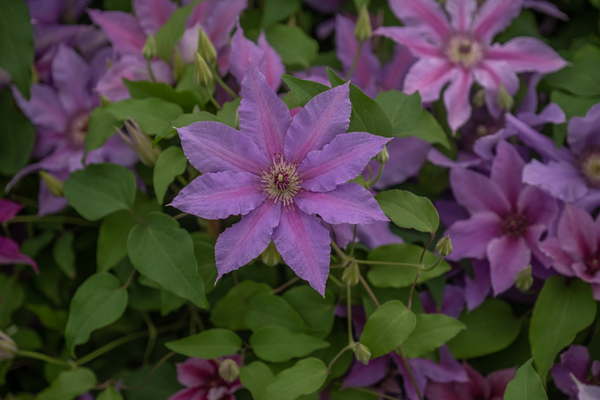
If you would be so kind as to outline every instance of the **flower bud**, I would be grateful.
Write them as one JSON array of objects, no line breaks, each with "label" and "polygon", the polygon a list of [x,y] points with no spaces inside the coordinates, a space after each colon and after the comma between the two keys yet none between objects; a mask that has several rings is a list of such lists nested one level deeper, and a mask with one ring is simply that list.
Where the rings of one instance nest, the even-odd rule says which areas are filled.
[{"label": "flower bud", "polygon": [[235,361],[231,359],[226,359],[220,364],[219,369],[219,374],[221,378],[228,382],[233,382],[237,380],[239,376],[239,367]]},{"label": "flower bud", "polygon": [[369,13],[366,4],[363,4],[362,8],[361,8],[355,28],[354,33],[355,38],[360,42],[364,42],[370,39],[372,32],[372,28]]},{"label": "flower bud", "polygon": [[513,108],[514,104],[514,100],[506,90],[503,84],[501,83],[499,87],[498,94],[498,98],[497,100],[499,105],[503,110],[508,112],[509,111]]},{"label": "flower bud", "polygon": [[112,102],[109,98],[102,94],[99,94],[99,98],[100,106],[102,107],[112,103]]},{"label": "flower bud", "polygon": [[151,33],[148,34],[148,35],[145,43],[142,50],[142,53],[145,59],[150,60],[154,58],[157,54],[157,46],[155,36]]},{"label": "flower bud", "polygon": [[153,147],[152,140],[145,134],[134,120],[130,118],[124,122],[127,134],[121,129],[116,130],[119,135],[126,143],[138,156],[141,162],[145,165],[150,167],[154,166],[161,151],[160,147],[158,146]]},{"label": "flower bud", "polygon": [[485,103],[485,90],[483,89],[479,89],[474,95],[472,99],[473,105],[477,107],[482,107]]},{"label": "flower bud", "polygon": [[212,65],[216,62],[217,56],[216,50],[210,39],[206,33],[201,29],[199,30],[198,47],[198,51],[204,59],[208,65]]},{"label": "flower bud", "polygon": [[63,188],[63,182],[58,179],[54,176],[47,172],[42,170],[38,171],[40,177],[48,187],[51,193],[55,197],[64,197]]},{"label": "flower bud", "polygon": [[439,241],[436,246],[436,250],[440,256],[445,257],[451,254],[453,250],[452,243],[449,235],[448,235],[439,240]]},{"label": "flower bud", "polygon": [[350,265],[345,268],[342,274],[342,282],[351,287],[356,285],[360,280],[360,270],[357,261],[352,261]]},{"label": "flower bud", "polygon": [[275,267],[277,265],[281,262],[282,258],[280,254],[277,250],[272,240],[267,247],[261,255],[261,259],[264,264],[271,267]]},{"label": "flower bud", "polygon": [[389,153],[386,146],[375,156],[377,162],[381,165],[386,164],[389,160]]},{"label": "flower bud", "polygon": [[175,81],[179,81],[183,75],[185,70],[185,63],[178,48],[176,46],[174,50],[173,63],[173,76],[175,80]]},{"label": "flower bud", "polygon": [[14,358],[17,352],[17,348],[16,344],[12,338],[0,330],[0,362],[10,360]]},{"label": "flower bud", "polygon": [[523,270],[519,271],[515,277],[515,285],[521,292],[525,292],[529,290],[533,284],[532,268],[531,264]]},{"label": "flower bud", "polygon": [[208,87],[213,79],[212,73],[209,67],[204,59],[199,52],[195,52],[195,78],[198,83],[199,84],[204,87]]},{"label": "flower bud", "polygon": [[368,364],[371,358],[371,352],[369,348],[359,342],[357,342],[354,350],[356,359],[365,365],[369,365]]}]

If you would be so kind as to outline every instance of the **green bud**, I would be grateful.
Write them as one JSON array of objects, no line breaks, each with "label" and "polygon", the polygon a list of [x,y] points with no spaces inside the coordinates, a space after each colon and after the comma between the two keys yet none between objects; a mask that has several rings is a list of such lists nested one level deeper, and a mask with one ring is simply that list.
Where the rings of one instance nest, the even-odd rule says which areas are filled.
[{"label": "green bud", "polygon": [[126,143],[138,156],[141,162],[145,165],[150,167],[154,166],[158,157],[161,152],[161,148],[158,146],[153,146],[152,140],[145,134],[134,120],[130,118],[124,122],[126,133],[121,129],[115,129],[119,135]]},{"label": "green bud", "polygon": [[228,382],[233,382],[237,380],[239,376],[239,367],[235,361],[231,359],[227,359],[220,363],[219,370],[219,374],[221,378]]},{"label": "green bud", "polygon": [[[39,83],[39,75],[35,66],[33,66],[31,67],[32,79],[32,83],[35,84]],[[7,73],[9,76],[10,78],[10,74]],[[12,79],[11,77],[10,79]]]},{"label": "green bud", "polygon": [[356,285],[360,280],[360,270],[357,261],[352,261],[350,265],[345,268],[342,274],[342,282],[351,287]]},{"label": "green bud", "polygon": [[198,51],[203,58],[204,58],[208,65],[213,65],[216,61],[217,57],[217,53],[215,48],[207,34],[201,29],[199,31],[198,47]]},{"label": "green bud", "polygon": [[176,46],[175,48],[173,62],[173,76],[175,80],[175,81],[179,81],[183,75],[185,70],[185,63],[182,57],[180,52]]},{"label": "green bud", "polygon": [[472,99],[473,103],[476,107],[482,107],[485,103],[485,90],[483,89],[479,89],[475,94]]},{"label": "green bud", "polygon": [[389,153],[387,149],[387,147],[384,147],[375,157],[377,162],[382,165],[387,163],[389,160]]},{"label": "green bud", "polygon": [[501,82],[500,84],[498,94],[498,98],[497,100],[499,105],[503,110],[508,112],[509,111],[513,108],[514,104],[514,100],[506,90],[503,84]]},{"label": "green bud", "polygon": [[370,39],[372,32],[372,28],[369,14],[367,8],[366,4],[363,4],[362,8],[361,8],[355,28],[354,33],[355,38],[360,42],[364,42]]},{"label": "green bud", "polygon": [[2,331],[0,331],[0,362],[10,360],[14,358],[17,352],[17,348],[16,344],[12,338]]},{"label": "green bud", "polygon": [[109,98],[102,94],[99,94],[99,101],[101,106],[105,106],[112,103],[112,102]]},{"label": "green bud", "polygon": [[453,250],[452,243],[449,235],[448,235],[439,240],[439,241],[436,246],[436,250],[440,256],[445,257],[451,254]]},{"label": "green bud", "polygon": [[147,39],[142,50],[143,57],[149,60],[153,59],[156,56],[157,52],[157,46],[155,37],[152,33],[148,33]]},{"label": "green bud", "polygon": [[108,71],[113,65],[113,61],[109,58],[107,57],[105,61],[105,69]]},{"label": "green bud", "polygon": [[212,73],[209,67],[204,59],[199,52],[195,52],[195,78],[198,83],[205,88],[209,86],[213,79]]},{"label": "green bud", "polygon": [[359,342],[357,342],[354,350],[356,359],[365,365],[369,365],[368,364],[371,358],[371,352],[369,348]]},{"label": "green bud", "polygon": [[280,254],[277,250],[272,240],[267,247],[261,255],[261,259],[264,264],[271,267],[275,267],[281,262],[282,258]]},{"label": "green bud", "polygon": [[58,179],[54,176],[47,172],[42,170],[38,171],[40,177],[46,184],[50,191],[53,196],[58,197],[64,197],[63,188],[63,182]]},{"label": "green bud", "polygon": [[529,290],[533,284],[532,268],[531,264],[524,269],[518,272],[515,278],[515,285],[521,292],[525,292]]}]

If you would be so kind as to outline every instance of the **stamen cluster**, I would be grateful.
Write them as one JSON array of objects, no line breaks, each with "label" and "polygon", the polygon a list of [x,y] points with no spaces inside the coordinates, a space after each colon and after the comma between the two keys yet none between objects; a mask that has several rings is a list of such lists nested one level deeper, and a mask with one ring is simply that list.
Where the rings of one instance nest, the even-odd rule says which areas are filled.
[{"label": "stamen cluster", "polygon": [[483,45],[473,37],[470,35],[459,33],[450,37],[445,47],[445,53],[450,61],[457,65],[467,68],[473,67],[480,63],[485,57],[485,53]]},{"label": "stamen cluster", "polygon": [[266,195],[276,203],[283,202],[284,206],[288,207],[292,205],[293,199],[303,188],[299,185],[302,181],[299,177],[297,172],[298,164],[286,161],[281,153],[276,153],[270,166],[261,174],[261,182],[263,186],[263,190]]},{"label": "stamen cluster", "polygon": [[589,185],[596,188],[600,188],[600,148],[595,148],[586,151],[582,154],[578,161],[580,171],[583,177],[588,184]]}]

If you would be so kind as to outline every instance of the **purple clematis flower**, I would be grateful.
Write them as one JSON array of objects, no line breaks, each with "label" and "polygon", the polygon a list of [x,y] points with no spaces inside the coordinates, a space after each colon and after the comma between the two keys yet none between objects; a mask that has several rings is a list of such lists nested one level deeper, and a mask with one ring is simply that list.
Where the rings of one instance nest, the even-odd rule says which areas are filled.
[{"label": "purple clematis flower", "polygon": [[475,81],[485,89],[486,104],[491,114],[497,117],[502,113],[497,100],[501,84],[511,96],[517,92],[519,84],[517,73],[532,72],[549,73],[560,69],[567,64],[552,48],[537,39],[529,37],[517,37],[504,44],[491,44],[494,36],[506,28],[519,13],[523,5],[523,0],[488,0],[478,9],[476,0],[447,0],[445,4],[446,14],[441,5],[433,0],[389,0],[390,6],[397,17],[405,23],[406,27],[385,27],[377,29],[374,34],[386,36],[407,46],[419,60],[408,72],[404,89],[408,93],[419,91],[424,102],[429,102],[437,100],[443,87],[450,82],[444,94],[444,100],[448,113],[448,122],[453,132],[463,125],[471,116],[470,89]]},{"label": "purple clematis flower", "polygon": [[450,176],[451,187],[457,202],[466,208],[472,216],[468,219],[456,222],[450,226],[444,235],[451,235],[454,250],[448,259],[454,261],[464,258],[488,259],[490,263],[492,286],[495,296],[513,286],[516,274],[531,263],[532,254],[542,261],[546,258],[539,248],[539,239],[556,217],[559,209],[556,200],[537,187],[524,185],[520,180],[525,162],[514,147],[503,141],[498,144],[497,155],[492,164],[491,176],[487,177],[477,172],[456,168],[451,171]]},{"label": "purple clematis flower", "polygon": [[370,193],[360,185],[348,182],[360,173],[368,161],[380,151],[389,139],[360,132],[345,133],[348,129],[351,110],[348,83],[315,96],[292,121],[289,111],[253,65],[249,63],[242,87],[242,99],[239,110],[241,132],[217,122],[198,122],[179,130],[184,152],[194,167],[204,173],[181,191],[171,204],[180,210],[209,219],[218,219],[237,214],[243,215],[241,221],[221,234],[216,245],[216,260],[219,278],[224,274],[239,268],[261,254],[272,238],[284,261],[302,278],[308,281],[319,293],[324,294],[329,269],[330,239],[328,230],[322,226],[316,213],[326,222],[333,224],[347,223],[366,224],[387,219]]},{"label": "purple clematis flower", "polygon": [[[90,90],[93,85],[93,71],[72,48],[61,46],[53,62],[52,71],[53,86],[38,84],[31,86],[31,96],[29,100],[24,99],[17,89],[13,87],[13,94],[18,105],[35,126],[37,131],[37,137],[33,155],[42,159],[36,163],[29,165],[15,175],[5,189],[9,191],[23,176],[39,170],[45,170],[60,180],[67,179],[71,171],[83,168],[82,159],[84,155],[84,138],[87,131],[88,115],[98,104],[98,97]],[[116,135],[107,140],[104,146],[87,153],[85,163],[111,162],[129,167],[133,166],[137,160],[137,155]],[[39,196],[39,216],[58,212],[68,204],[65,198],[53,196],[45,183],[41,180]]]},{"label": "purple clematis flower", "polygon": [[[586,347],[578,345],[571,345],[568,350],[561,354],[561,363],[553,366],[551,370],[552,377],[555,384],[562,392],[570,396],[570,400],[591,400],[599,398],[600,392],[600,361],[594,360],[592,362]],[[588,378],[591,371],[591,379]],[[597,397],[591,397],[593,393]],[[591,394],[586,397],[586,393]]]},{"label": "purple clematis flower", "polygon": [[[209,360],[198,358],[188,358],[185,362],[176,364],[178,375],[177,380],[186,387],[168,398],[167,400],[235,400],[234,392],[243,387],[239,379],[232,382],[225,381],[219,374],[219,363],[214,360]],[[231,357],[222,357],[221,361],[228,359],[233,359],[239,366],[241,359],[238,355]]]},{"label": "purple clematis flower", "polygon": [[[0,265],[27,264],[31,266],[38,273],[38,267],[35,261],[26,255],[20,253],[18,244],[13,240],[7,237],[0,236]],[[13,218],[24,206],[21,205],[5,199],[0,199],[0,224]]]}]

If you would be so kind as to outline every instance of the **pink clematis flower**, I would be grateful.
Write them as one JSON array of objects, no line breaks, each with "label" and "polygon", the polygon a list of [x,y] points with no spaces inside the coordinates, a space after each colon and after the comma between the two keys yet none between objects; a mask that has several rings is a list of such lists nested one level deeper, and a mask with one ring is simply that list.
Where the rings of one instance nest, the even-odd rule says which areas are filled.
[{"label": "pink clematis flower", "polygon": [[322,226],[317,214],[326,222],[333,224],[347,223],[366,224],[387,219],[370,193],[360,185],[347,182],[357,176],[371,158],[380,152],[389,139],[361,132],[346,133],[350,118],[349,84],[345,84],[317,95],[292,120],[288,109],[253,65],[249,63],[242,87],[242,101],[239,109],[240,131],[217,122],[198,122],[179,130],[184,152],[194,167],[204,173],[181,191],[171,205],[183,211],[209,219],[218,219],[237,214],[243,215],[241,221],[221,234],[216,245],[216,260],[219,277],[244,265],[262,253],[272,239],[284,260],[299,277],[308,281],[314,289],[323,295],[329,270],[330,238],[328,230]]},{"label": "pink clematis flower", "polygon": [[[214,360],[208,360],[197,358],[188,358],[185,362],[176,364],[178,375],[178,381],[186,387],[168,398],[167,400],[235,400],[234,392],[243,387],[239,379],[232,382],[225,381],[219,374],[219,363]],[[228,359],[232,359],[240,365],[240,356],[236,357],[223,357],[222,360]]]},{"label": "pink clematis flower", "polygon": [[[587,348],[580,345],[571,345],[568,350],[560,355],[561,363],[553,366],[551,372],[553,380],[557,387],[564,393],[570,396],[568,400],[591,400],[600,398],[600,387],[597,382],[600,382],[600,361],[591,359]],[[588,378],[591,371],[591,379]]]},{"label": "pink clematis flower", "polygon": [[[38,268],[36,262],[29,257],[20,253],[18,244],[14,240],[0,235],[0,265],[4,265],[21,264],[21,263],[30,265],[38,273]],[[13,218],[24,206],[21,205],[5,199],[0,199],[0,224]]]},{"label": "pink clematis flower", "polygon": [[519,13],[523,5],[523,0],[488,0],[478,9],[476,0],[446,0],[446,14],[441,5],[433,0],[389,0],[390,6],[397,17],[405,23],[406,27],[381,27],[373,33],[386,36],[407,46],[420,60],[409,69],[404,89],[408,93],[419,91],[424,102],[431,102],[437,100],[443,87],[450,82],[444,94],[444,100],[448,113],[448,123],[454,132],[465,123],[471,115],[470,88],[475,81],[485,89],[486,104],[491,114],[497,118],[501,113],[498,97],[501,84],[511,96],[517,92],[519,85],[517,73],[531,71],[543,73],[555,72],[567,64],[552,48],[537,39],[529,37],[517,37],[504,44],[492,44],[493,37],[506,28]]}]

